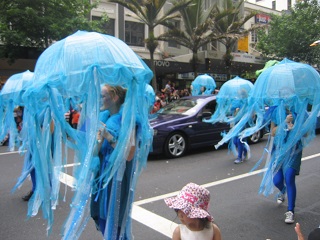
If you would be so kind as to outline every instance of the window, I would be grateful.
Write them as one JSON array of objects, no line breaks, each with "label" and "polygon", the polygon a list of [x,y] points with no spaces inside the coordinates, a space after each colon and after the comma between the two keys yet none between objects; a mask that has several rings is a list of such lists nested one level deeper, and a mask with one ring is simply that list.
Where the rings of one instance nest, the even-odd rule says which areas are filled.
[{"label": "window", "polygon": [[[116,36],[115,35],[115,19],[109,19],[109,20],[103,27],[106,31],[108,35]],[[100,21],[101,19],[101,17],[96,16],[92,16],[92,21]]]},{"label": "window", "polygon": [[272,1],[272,9],[275,10],[276,10],[276,1]]},{"label": "window", "polygon": [[[168,41],[168,47],[179,48],[180,50],[180,45],[178,44],[174,41]],[[180,21],[171,21],[171,22],[175,27],[176,29],[180,30]]]},{"label": "window", "polygon": [[210,49],[214,51],[217,51],[218,47],[218,41],[215,40],[211,42],[210,45]]},{"label": "window", "polygon": [[257,32],[258,31],[254,30],[252,31],[251,32],[251,41],[252,43],[256,43],[258,41],[257,36]]},{"label": "window", "polygon": [[125,23],[125,40],[126,44],[133,46],[139,46],[143,47],[144,46],[145,32],[144,24],[142,23],[127,21]]},{"label": "window", "polygon": [[292,4],[291,0],[287,0],[287,5],[288,5],[287,9],[290,10],[292,8]]}]

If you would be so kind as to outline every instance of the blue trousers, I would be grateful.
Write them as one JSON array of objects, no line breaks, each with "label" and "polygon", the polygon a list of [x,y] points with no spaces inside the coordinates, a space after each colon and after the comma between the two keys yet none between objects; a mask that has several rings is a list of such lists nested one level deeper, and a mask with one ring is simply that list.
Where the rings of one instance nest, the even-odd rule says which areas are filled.
[{"label": "blue trousers", "polygon": [[[240,138],[236,137],[234,139],[233,137],[233,142],[237,148],[238,154],[238,159],[242,159],[245,155],[246,157],[247,151],[245,147],[244,142],[243,144],[240,140]],[[245,141],[245,139],[242,140]]]},{"label": "blue trousers", "polygon": [[288,168],[284,176],[282,168],[277,172],[273,179],[273,182],[276,187],[283,193],[285,192],[285,186],[287,190],[288,206],[288,211],[290,211],[294,212],[296,196],[296,186],[295,182],[296,170],[292,168]]},{"label": "blue trousers", "polygon": [[34,192],[36,188],[36,182],[35,169],[33,168],[30,173],[32,184],[32,192]]}]

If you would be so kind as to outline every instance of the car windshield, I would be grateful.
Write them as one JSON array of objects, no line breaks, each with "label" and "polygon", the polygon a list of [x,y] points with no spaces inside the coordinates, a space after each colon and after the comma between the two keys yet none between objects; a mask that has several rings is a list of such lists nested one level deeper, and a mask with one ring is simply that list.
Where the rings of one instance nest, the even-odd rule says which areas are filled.
[{"label": "car windshield", "polygon": [[197,111],[196,110],[195,106],[200,103],[204,101],[203,99],[179,99],[172,102],[170,103],[159,110],[158,113],[163,114],[170,114],[189,115],[193,114]]}]

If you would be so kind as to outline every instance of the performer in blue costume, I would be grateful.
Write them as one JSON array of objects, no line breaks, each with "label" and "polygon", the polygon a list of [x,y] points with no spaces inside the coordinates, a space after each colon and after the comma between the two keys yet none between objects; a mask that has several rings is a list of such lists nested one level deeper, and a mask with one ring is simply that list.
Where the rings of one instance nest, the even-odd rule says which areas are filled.
[{"label": "performer in blue costume", "polygon": [[[274,137],[269,137],[268,143],[265,148],[264,154],[251,171],[257,169],[265,158],[266,160],[264,175],[258,191],[266,196],[274,192],[274,184],[280,191],[276,201],[280,203],[284,201],[283,194],[287,191],[288,198],[288,211],[285,215],[285,223],[294,223],[294,204],[296,195],[295,182],[295,175],[298,174],[301,162],[302,149],[308,145],[315,136],[315,130],[316,122],[320,109],[320,95],[317,94],[320,88],[320,75],[314,68],[307,64],[299,63],[285,59],[279,63],[264,70],[258,78],[249,96],[247,112],[216,146],[217,148],[237,135],[243,138],[247,137],[267,126],[272,122],[273,133]],[[252,127],[243,129],[251,118],[252,114],[256,114],[256,120]],[[288,109],[292,114],[288,114]],[[267,157],[264,156],[266,152]],[[286,191],[284,187],[286,184]]]},{"label": "performer in blue costume", "polygon": [[[99,211],[98,217],[106,220],[103,239],[114,239],[127,237],[131,235],[131,220],[129,214],[138,177],[142,170],[146,166],[148,153],[152,144],[153,131],[148,122],[148,104],[145,97],[145,88],[152,78],[152,72],[139,56],[134,53],[130,47],[120,40],[112,36],[91,32],[79,31],[53,44],[41,54],[36,64],[35,73],[36,82],[24,96],[32,116],[32,124],[36,126],[30,138],[37,143],[33,157],[37,180],[37,190],[29,202],[30,216],[35,216],[40,206],[48,223],[47,229],[49,234],[53,224],[54,210],[59,201],[60,177],[60,172],[67,173],[68,169],[64,167],[67,162],[67,147],[74,149],[74,162],[76,166],[73,170],[74,181],[69,184],[73,189],[73,196],[69,214],[62,230],[62,239],[78,239],[90,218],[90,202],[92,194],[96,194],[97,201],[105,196],[108,201]],[[103,113],[104,119],[99,118],[101,84],[109,84],[110,87],[121,86],[127,89],[124,102],[118,110],[119,118],[113,118],[112,107],[108,111],[112,115],[107,123],[108,114]],[[132,141],[133,135],[136,142],[134,154],[132,160],[132,171],[128,171],[132,180],[128,183],[130,187],[126,195],[126,202],[121,203],[121,210],[125,210],[122,218],[118,207],[122,182],[126,169],[126,163],[129,158]],[[94,155],[97,143],[97,133],[99,129],[99,120],[106,124],[107,130],[113,137],[109,141],[116,141],[114,149],[108,150],[101,140],[101,154],[105,154],[101,166],[98,155],[99,147]],[[65,121],[64,115],[69,107],[71,101],[82,105],[79,124],[84,126],[85,131],[74,129]],[[52,119],[55,123],[54,138],[54,150],[53,159],[49,152],[48,131],[41,131],[40,121],[37,116],[38,112],[48,107],[48,118],[43,124],[46,129]],[[109,205],[108,214],[100,214],[100,210],[106,210]],[[118,223],[119,218],[123,219],[120,227],[113,223]],[[121,122],[119,127],[113,127],[111,124]],[[113,132],[119,128],[118,136]],[[119,97],[117,93],[112,102]],[[100,129],[102,136],[105,132]],[[112,186],[108,196],[108,189]],[[64,152],[62,146],[66,147]]]},{"label": "performer in blue costume", "polygon": [[[110,232],[117,236],[116,239],[118,239],[120,235],[125,239],[130,239],[131,233],[121,229],[122,223],[128,221],[128,214],[131,207],[131,201],[129,204],[129,192],[131,180],[132,163],[132,159],[134,155],[135,147],[134,140],[132,141],[132,145],[127,160],[110,181],[105,188],[102,188],[103,184],[102,180],[100,177],[109,163],[110,156],[117,142],[121,126],[121,120],[122,116],[121,107],[125,98],[126,90],[119,86],[114,87],[107,85],[103,85],[101,92],[102,111],[100,115],[101,127],[97,135],[100,163],[99,170],[96,176],[93,188],[93,193],[91,201],[91,215],[95,222],[97,227],[103,234],[110,234]],[[115,198],[119,201],[114,201]]]},{"label": "performer in blue costume", "polygon": [[[250,92],[254,85],[249,81],[241,78],[237,76],[223,84],[219,92],[216,97],[217,105],[215,112],[209,120],[204,120],[204,122],[208,122],[213,124],[217,122],[225,122],[229,124],[231,128],[247,113],[248,105],[248,96]],[[231,150],[237,158],[234,162],[236,164],[242,163],[244,159],[248,159],[250,156],[250,148],[245,138],[242,139],[235,135],[229,142],[229,150]],[[226,135],[226,133],[222,133],[222,137]],[[250,126],[248,124],[242,128]]]},{"label": "performer in blue costume", "polygon": [[[280,191],[277,196],[277,203],[282,204],[285,200],[285,194],[287,193],[288,200],[288,204],[287,211],[285,214],[285,223],[289,224],[294,223],[294,212],[296,196],[296,191],[295,176],[299,175],[301,163],[302,153],[303,146],[301,141],[297,141],[297,143],[288,150],[286,155],[282,157],[286,160],[284,160],[279,170],[275,174],[273,178],[273,183]],[[286,134],[283,140],[285,143],[291,132],[294,126],[294,121],[297,117],[297,114],[291,112],[287,109],[285,121],[286,125]],[[277,138],[277,130],[279,130],[277,126],[280,124],[279,120],[275,115],[272,117],[271,128],[271,135],[276,138]],[[275,162],[275,157],[280,149],[276,147],[278,145],[274,143],[272,151],[272,158],[271,162]],[[276,139],[275,142],[280,141],[282,139]]]}]

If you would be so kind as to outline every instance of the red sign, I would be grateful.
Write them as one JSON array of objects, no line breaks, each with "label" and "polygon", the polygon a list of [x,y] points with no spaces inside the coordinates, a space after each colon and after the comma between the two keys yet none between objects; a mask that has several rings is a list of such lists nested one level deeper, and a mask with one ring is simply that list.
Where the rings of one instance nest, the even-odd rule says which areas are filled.
[{"label": "red sign", "polygon": [[255,19],[255,23],[267,24],[269,23],[271,19],[269,15],[263,14],[256,14]]}]

